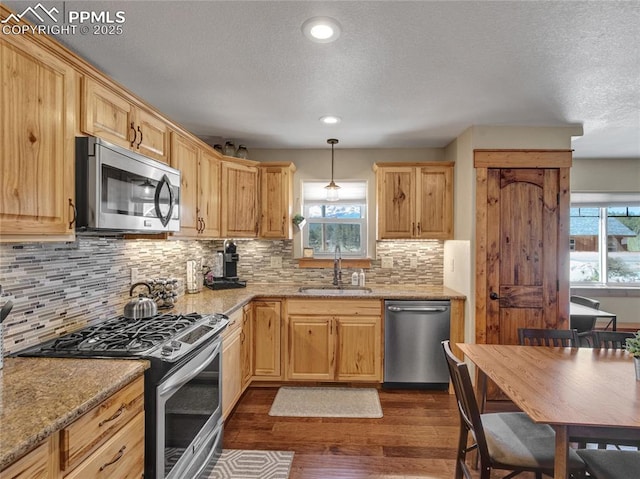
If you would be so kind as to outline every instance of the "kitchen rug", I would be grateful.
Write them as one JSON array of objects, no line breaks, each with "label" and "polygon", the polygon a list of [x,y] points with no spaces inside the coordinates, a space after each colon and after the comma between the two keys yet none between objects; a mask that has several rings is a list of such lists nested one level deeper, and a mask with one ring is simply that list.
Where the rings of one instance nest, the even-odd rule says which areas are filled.
[{"label": "kitchen rug", "polygon": [[269,416],[318,417],[381,418],[383,415],[378,393],[375,388],[310,387],[280,387],[269,412]]},{"label": "kitchen rug", "polygon": [[[208,465],[201,477],[209,479],[288,479],[294,452],[281,451],[247,450],[224,449],[220,457],[212,468]],[[173,466],[184,450],[177,448],[168,448],[165,452],[167,456],[166,461],[170,467]]]}]

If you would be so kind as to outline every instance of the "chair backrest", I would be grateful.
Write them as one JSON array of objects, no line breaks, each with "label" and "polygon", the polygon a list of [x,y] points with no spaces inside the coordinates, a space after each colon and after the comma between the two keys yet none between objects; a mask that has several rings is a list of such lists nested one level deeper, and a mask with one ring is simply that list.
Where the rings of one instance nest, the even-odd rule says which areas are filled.
[{"label": "chair backrest", "polygon": [[582,296],[574,295],[570,295],[570,302],[576,303],[596,309],[600,309],[600,301],[598,300]]},{"label": "chair backrest", "polygon": [[487,446],[486,439],[482,425],[480,413],[467,365],[455,356],[450,347],[450,341],[446,340],[441,342],[444,352],[449,372],[454,389],[459,411],[461,423],[470,431],[475,439],[480,457],[481,464],[489,464],[490,460]]},{"label": "chair backrest", "polygon": [[578,334],[576,329],[561,330],[556,329],[518,328],[519,345],[544,346],[569,347],[579,347],[580,343]]},{"label": "chair backrest", "polygon": [[626,349],[626,339],[635,337],[635,334],[631,332],[613,331],[603,331],[595,330],[592,332],[593,342],[593,348],[618,349]]},{"label": "chair backrest", "polygon": [[578,333],[590,331],[594,329],[597,318],[595,316],[591,317],[576,317],[570,318],[570,325],[571,329],[577,329]]}]

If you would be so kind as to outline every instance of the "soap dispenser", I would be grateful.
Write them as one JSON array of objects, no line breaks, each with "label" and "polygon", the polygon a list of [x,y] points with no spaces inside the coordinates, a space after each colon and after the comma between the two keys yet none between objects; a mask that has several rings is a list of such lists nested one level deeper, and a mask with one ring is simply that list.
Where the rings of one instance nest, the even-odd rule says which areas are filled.
[{"label": "soap dispenser", "polygon": [[359,282],[359,277],[358,273],[354,271],[352,275],[351,282],[352,286],[358,286]]},{"label": "soap dispenser", "polygon": [[365,285],[365,273],[363,269],[361,269],[359,275],[359,285],[360,287],[364,287]]}]

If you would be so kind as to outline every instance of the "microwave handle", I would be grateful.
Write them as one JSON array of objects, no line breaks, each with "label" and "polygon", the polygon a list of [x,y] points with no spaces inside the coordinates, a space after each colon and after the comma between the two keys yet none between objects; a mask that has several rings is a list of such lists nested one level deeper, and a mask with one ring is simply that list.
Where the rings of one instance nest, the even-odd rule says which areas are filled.
[{"label": "microwave handle", "polygon": [[[162,178],[156,188],[154,200],[156,213],[157,216],[160,220],[163,226],[166,227],[172,217],[173,209],[175,205],[175,198],[173,190],[171,183],[169,179],[165,174]],[[169,190],[169,209],[166,216],[163,216],[160,207],[160,195],[161,189],[164,184],[166,184]]]}]

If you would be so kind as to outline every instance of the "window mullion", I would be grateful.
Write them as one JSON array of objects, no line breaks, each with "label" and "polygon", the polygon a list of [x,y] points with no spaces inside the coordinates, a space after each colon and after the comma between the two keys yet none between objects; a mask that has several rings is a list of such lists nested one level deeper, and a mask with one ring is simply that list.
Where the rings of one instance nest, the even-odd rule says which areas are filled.
[{"label": "window mullion", "polygon": [[600,266],[601,275],[600,282],[605,286],[608,282],[608,243],[607,220],[607,207],[600,208],[599,221],[599,234]]}]

